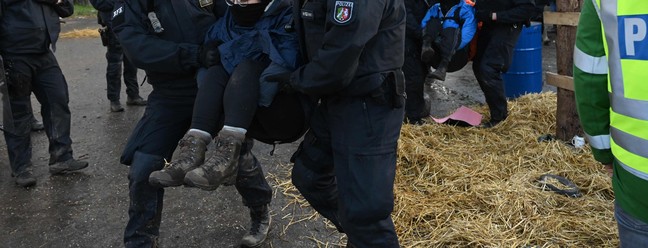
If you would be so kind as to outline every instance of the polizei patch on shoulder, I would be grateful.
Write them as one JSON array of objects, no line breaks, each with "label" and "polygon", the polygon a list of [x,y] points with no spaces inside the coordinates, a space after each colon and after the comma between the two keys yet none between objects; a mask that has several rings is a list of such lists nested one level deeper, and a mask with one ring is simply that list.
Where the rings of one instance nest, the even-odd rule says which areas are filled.
[{"label": "polizei patch on shoulder", "polygon": [[336,23],[343,24],[347,23],[352,19],[354,3],[350,1],[336,1],[335,4],[334,10],[334,14],[333,18]]}]

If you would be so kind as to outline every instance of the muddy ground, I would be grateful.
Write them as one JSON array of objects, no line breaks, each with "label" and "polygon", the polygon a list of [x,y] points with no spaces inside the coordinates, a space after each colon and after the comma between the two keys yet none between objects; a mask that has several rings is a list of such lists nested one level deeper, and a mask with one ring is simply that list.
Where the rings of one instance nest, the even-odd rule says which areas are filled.
[{"label": "muddy ground", "polygon": [[[47,170],[47,137],[43,131],[32,133],[34,171],[38,181],[36,186],[27,189],[16,186],[10,172],[5,142],[0,142],[0,247],[122,247],[122,236],[127,218],[128,192],[127,167],[118,163],[118,158],[130,132],[144,111],[143,107],[127,107],[123,113],[109,113],[109,102],[106,97],[104,48],[98,38],[60,39],[56,55],[69,84],[74,156],[91,162],[89,168],[77,173],[60,176],[50,176]],[[240,238],[244,235],[249,221],[247,211],[234,187],[222,187],[212,192],[180,187],[166,190],[160,237],[161,247],[238,247]],[[268,239],[262,247],[338,247],[342,236],[324,224],[323,219],[312,215],[312,209],[291,204],[293,198],[285,196],[277,185],[288,180],[289,158],[296,147],[296,143],[278,146],[274,156],[269,156],[272,146],[257,142],[254,150],[264,167],[268,180],[276,189],[271,207],[273,221]],[[450,74],[444,83],[429,83],[428,91],[431,102],[431,115],[440,117],[462,105],[483,104],[484,99],[468,65],[464,70]],[[98,27],[93,18],[68,20],[63,26],[63,32],[75,29]],[[555,45],[543,46],[544,70],[555,71]],[[141,87],[142,96],[146,96],[152,88],[146,84]],[[37,115],[40,120],[38,104],[34,101]],[[122,104],[126,97],[122,85]],[[143,79],[143,71],[138,76]],[[550,86],[544,90],[553,90]]]}]

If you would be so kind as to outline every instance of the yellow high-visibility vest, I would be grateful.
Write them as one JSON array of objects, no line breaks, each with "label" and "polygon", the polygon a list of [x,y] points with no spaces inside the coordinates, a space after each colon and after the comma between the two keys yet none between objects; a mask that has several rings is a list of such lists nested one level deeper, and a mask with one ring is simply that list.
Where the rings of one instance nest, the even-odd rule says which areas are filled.
[{"label": "yellow high-visibility vest", "polygon": [[611,149],[618,164],[631,173],[643,179],[648,181],[648,1],[610,0],[593,0],[602,24],[604,45],[608,64],[608,87],[610,102],[610,121]]}]

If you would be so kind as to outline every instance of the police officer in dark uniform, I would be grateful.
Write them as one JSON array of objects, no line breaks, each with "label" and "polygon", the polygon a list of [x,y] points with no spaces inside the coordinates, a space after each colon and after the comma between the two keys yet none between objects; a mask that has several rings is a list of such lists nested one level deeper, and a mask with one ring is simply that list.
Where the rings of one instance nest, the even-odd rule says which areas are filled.
[{"label": "police officer in dark uniform", "polygon": [[425,79],[428,72],[429,68],[421,59],[422,35],[421,21],[425,15],[428,8],[430,7],[425,0],[404,0],[407,13],[406,28],[405,51],[405,61],[402,69],[406,79],[406,90],[407,96],[405,108],[405,114],[408,122],[416,124],[422,123],[422,118],[429,116],[430,112],[425,103],[424,96],[424,91]]},{"label": "police officer in dark uniform", "polygon": [[100,33],[103,45],[107,47],[106,55],[107,65],[106,73],[107,89],[107,97],[110,102],[110,110],[113,112],[119,112],[124,110],[120,102],[120,98],[122,69],[123,64],[123,79],[126,86],[127,99],[126,104],[131,105],[142,106],[146,105],[146,101],[139,94],[139,87],[137,81],[137,69],[123,53],[122,48],[115,36],[112,29],[111,21],[113,8],[116,0],[89,0],[93,7],[98,10],[98,23],[102,26]]},{"label": "police officer in dark uniform", "polygon": [[534,13],[535,8],[534,4],[534,0],[480,0],[475,6],[477,19],[484,23],[478,34],[477,49],[476,55],[473,59],[473,70],[476,78],[484,94],[485,98],[490,110],[490,120],[481,126],[489,129],[507,118],[507,103],[504,90],[504,84],[501,74],[506,72],[511,62],[514,48],[516,44],[523,25],[528,24]]},{"label": "police officer in dark uniform", "polygon": [[297,0],[293,5],[296,9],[296,28],[300,35],[307,63],[293,74],[289,81],[294,89],[320,99],[319,106],[314,110],[310,129],[293,158],[292,182],[314,208],[333,223],[341,231],[347,234],[349,247],[400,247],[390,214],[393,209],[393,185],[396,167],[397,143],[404,115],[404,76],[401,70],[404,60],[406,10],[403,0]]},{"label": "police officer in dark uniform", "polygon": [[[224,0],[192,0],[186,1],[164,0],[119,1],[114,8],[112,22],[113,28],[126,54],[138,68],[143,68],[153,89],[148,98],[148,106],[143,116],[134,129],[119,162],[130,166],[129,175],[129,219],[124,236],[125,247],[156,247],[161,218],[164,189],[149,185],[149,175],[154,171],[162,169],[166,160],[171,162],[171,156],[179,141],[189,128],[192,118],[192,112],[197,91],[196,72],[198,68],[219,63],[220,58],[217,46],[202,45],[208,29],[224,12],[227,7]],[[237,178],[235,184],[246,206],[264,206],[271,202],[272,190],[266,181],[258,161],[251,152],[253,139],[246,138],[240,150]],[[248,237],[260,244],[265,238],[268,224],[256,223],[244,238],[243,244]]]},{"label": "police officer in dark uniform", "polygon": [[16,176],[16,184],[26,187],[34,185],[36,180],[31,171],[31,160],[32,152],[30,135],[32,116],[30,96],[32,91],[41,104],[41,109],[46,133],[49,139],[49,170],[51,174],[55,174],[82,169],[88,166],[88,162],[75,160],[72,153],[70,133],[70,110],[68,106],[69,97],[67,83],[55,57],[53,53],[55,49],[60,30],[60,17],[67,17],[73,14],[74,7],[71,0],[38,0],[30,1],[0,0],[0,53],[3,58],[8,87],[9,103],[12,114],[12,120],[4,120],[4,134],[12,170],[12,176]]}]

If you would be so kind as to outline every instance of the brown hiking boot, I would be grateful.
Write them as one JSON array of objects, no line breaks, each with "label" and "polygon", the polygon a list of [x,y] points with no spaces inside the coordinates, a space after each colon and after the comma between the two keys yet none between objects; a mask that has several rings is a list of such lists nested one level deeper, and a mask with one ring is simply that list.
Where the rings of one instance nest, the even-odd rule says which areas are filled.
[{"label": "brown hiking boot", "polygon": [[235,180],[238,170],[238,161],[241,147],[245,134],[222,130],[209,147],[209,152],[212,154],[202,166],[188,172],[184,178],[184,183],[189,186],[211,191],[217,189],[221,184]]},{"label": "brown hiking boot", "polygon": [[268,205],[261,206],[255,207],[250,207],[251,226],[246,235],[242,239],[241,243],[242,247],[259,247],[263,242],[266,238],[270,228],[271,218],[270,213],[269,215]]},{"label": "brown hiking boot", "polygon": [[160,187],[171,187],[183,185],[184,177],[187,172],[196,168],[202,164],[205,160],[206,142],[200,137],[188,133],[179,141],[179,147],[180,151],[176,159],[169,163],[166,163],[164,168],[161,170],[152,172],[149,178],[149,185]]}]

